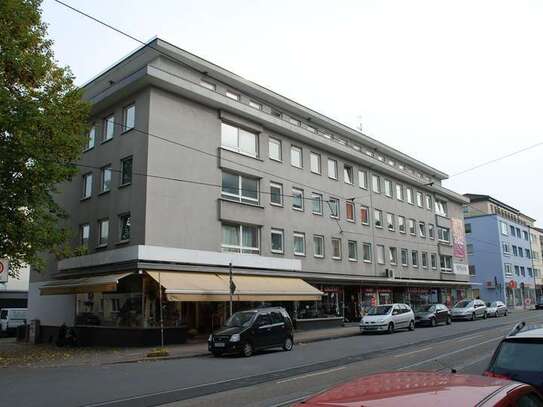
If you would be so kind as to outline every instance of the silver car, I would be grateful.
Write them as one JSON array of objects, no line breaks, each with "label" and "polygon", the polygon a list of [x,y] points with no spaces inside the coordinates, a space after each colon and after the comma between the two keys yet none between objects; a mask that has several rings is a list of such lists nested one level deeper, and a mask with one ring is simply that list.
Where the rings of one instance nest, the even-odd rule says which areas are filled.
[{"label": "silver car", "polygon": [[361,333],[370,332],[383,332],[392,333],[397,329],[406,328],[412,332],[415,328],[415,317],[413,311],[407,304],[395,304],[374,306],[369,309],[367,314],[362,319],[360,323],[360,329]]},{"label": "silver car", "polygon": [[486,303],[487,311],[487,315],[490,317],[494,317],[507,316],[508,311],[506,305],[501,301],[495,301],[491,303]]},{"label": "silver car", "polygon": [[474,320],[478,318],[487,319],[487,308],[485,303],[480,300],[476,299],[474,300],[463,300],[459,302],[452,308],[451,312],[451,316],[453,320],[461,319],[470,320]]}]

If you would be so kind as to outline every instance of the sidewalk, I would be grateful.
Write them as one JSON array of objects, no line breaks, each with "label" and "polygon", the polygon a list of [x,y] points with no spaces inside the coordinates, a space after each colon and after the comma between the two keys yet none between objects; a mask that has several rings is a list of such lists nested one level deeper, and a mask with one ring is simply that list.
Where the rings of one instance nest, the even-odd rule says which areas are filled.
[{"label": "sidewalk", "polygon": [[[42,344],[36,345],[16,342],[14,338],[0,338],[0,368],[11,367],[59,367],[89,365],[103,365],[123,363],[134,363],[155,360],[167,360],[209,355],[207,348],[207,336],[193,339],[184,344],[166,346],[169,356],[165,357],[151,358],[146,356],[155,347],[101,348],[84,347],[78,348],[60,348],[51,344]],[[357,335],[359,332],[358,323],[350,323],[343,327],[295,332],[295,344],[301,344]]]}]

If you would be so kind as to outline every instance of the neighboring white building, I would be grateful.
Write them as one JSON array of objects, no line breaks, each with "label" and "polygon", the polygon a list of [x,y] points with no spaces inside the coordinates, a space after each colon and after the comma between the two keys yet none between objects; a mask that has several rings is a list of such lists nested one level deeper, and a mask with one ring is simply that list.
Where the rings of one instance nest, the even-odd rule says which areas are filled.
[{"label": "neighboring white building", "polygon": [[27,266],[20,270],[19,274],[19,278],[8,277],[8,282],[0,282],[0,308],[5,308],[26,307],[28,295],[29,283],[30,268]]}]

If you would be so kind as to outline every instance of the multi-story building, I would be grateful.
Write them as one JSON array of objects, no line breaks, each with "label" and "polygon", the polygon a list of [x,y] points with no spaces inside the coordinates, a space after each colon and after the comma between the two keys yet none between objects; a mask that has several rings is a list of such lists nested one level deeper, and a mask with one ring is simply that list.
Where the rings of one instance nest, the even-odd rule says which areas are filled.
[{"label": "multi-story building", "polygon": [[294,316],[299,325],[358,319],[366,306],[394,301],[451,303],[471,293],[464,243],[463,206],[469,200],[441,185],[448,175],[380,142],[157,38],[83,86],[86,98],[92,103],[92,123],[88,145],[80,160],[81,174],[61,188],[58,200],[70,215],[68,226],[77,232],[73,242],[81,256],[51,261],[47,273],[32,275],[31,317],[41,319],[42,327],[74,322],[74,314],[95,315],[102,325],[152,327],[157,325],[160,298],[166,301],[164,321],[173,327],[181,321],[204,331],[222,322],[228,312],[230,263],[233,271],[235,310],[263,302],[282,303]]},{"label": "multi-story building", "polygon": [[535,227],[531,227],[530,232],[531,243],[532,253],[533,267],[535,279],[536,293],[536,298],[538,299],[543,296],[543,233],[543,229]]},{"label": "multi-story building", "polygon": [[510,307],[523,307],[533,305],[535,300],[535,289],[536,277],[540,272],[541,268],[536,266],[534,252],[531,235],[536,231],[533,227],[535,220],[516,209],[488,195],[464,194],[470,200],[470,204],[465,209],[465,226],[470,273],[473,282],[480,287],[480,297],[486,301],[502,300]]}]

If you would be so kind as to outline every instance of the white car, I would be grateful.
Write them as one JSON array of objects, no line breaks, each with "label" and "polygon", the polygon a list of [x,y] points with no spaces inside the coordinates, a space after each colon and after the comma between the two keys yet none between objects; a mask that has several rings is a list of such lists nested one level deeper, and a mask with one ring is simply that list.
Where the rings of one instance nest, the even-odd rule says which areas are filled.
[{"label": "white car", "polygon": [[494,317],[507,316],[508,312],[506,305],[503,302],[499,301],[495,301],[491,303],[486,303],[487,310],[487,314],[490,318],[492,316]]},{"label": "white car", "polygon": [[0,310],[0,334],[4,335],[14,333],[18,326],[26,324],[26,315],[27,309],[19,308],[9,308]]},{"label": "white car", "polygon": [[408,305],[396,303],[397,304],[381,305],[369,308],[368,313],[362,319],[360,323],[360,329],[361,333],[370,332],[382,332],[393,333],[396,329],[406,328],[412,332],[415,328],[415,317],[413,311]]},{"label": "white car", "polygon": [[467,300],[463,300],[459,302],[452,308],[451,312],[451,316],[453,320],[462,319],[470,320],[472,321],[478,318],[487,319],[487,308],[485,303],[479,299],[471,300]]}]

